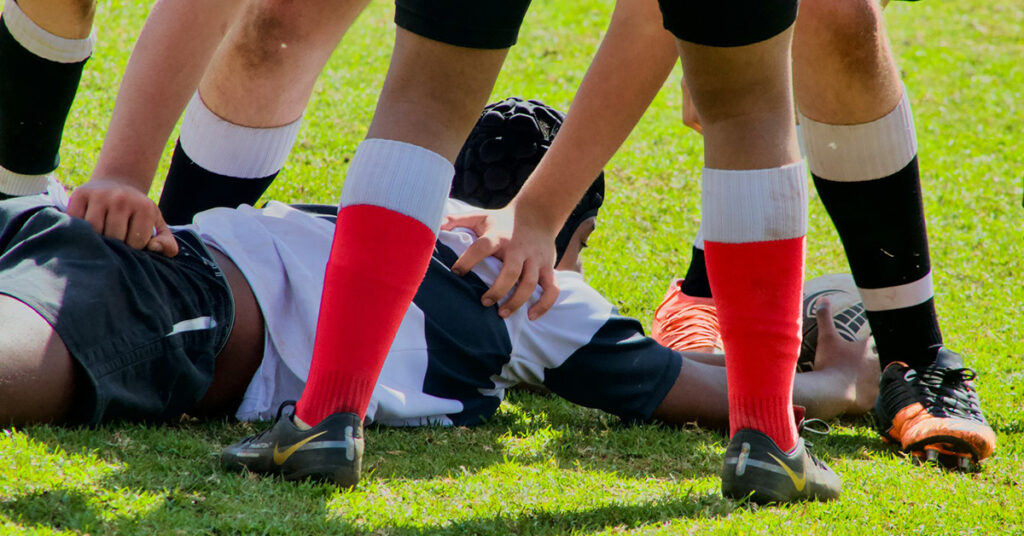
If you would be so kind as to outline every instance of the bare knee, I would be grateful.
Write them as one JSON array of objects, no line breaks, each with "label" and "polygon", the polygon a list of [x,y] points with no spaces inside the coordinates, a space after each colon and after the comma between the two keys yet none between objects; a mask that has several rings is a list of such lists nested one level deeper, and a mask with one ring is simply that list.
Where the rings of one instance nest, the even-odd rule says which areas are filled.
[{"label": "bare knee", "polygon": [[232,49],[243,61],[245,66],[253,70],[258,70],[268,65],[274,65],[282,60],[282,49],[287,48],[289,42],[293,37],[291,30],[296,26],[296,22],[288,19],[294,10],[288,8],[292,2],[276,0],[262,0],[264,1],[251,2],[242,15],[237,27],[239,38],[232,41]]},{"label": "bare knee", "polygon": [[44,422],[59,422],[68,414],[75,391],[76,370],[73,361],[66,347],[48,323],[24,303],[7,296],[0,295],[0,426],[20,425]]},{"label": "bare knee", "polygon": [[794,53],[798,54],[806,47],[831,54],[833,60],[855,65],[859,63],[874,64],[879,43],[884,39],[881,11],[875,0],[804,0],[801,4],[794,35]]},{"label": "bare knee", "polygon": [[237,27],[239,38],[232,41],[233,52],[241,57],[246,67],[255,70],[265,69],[286,62],[303,61],[302,56],[329,56],[348,27],[365,5],[365,0],[342,1],[334,0],[258,0],[250,3],[243,13]]}]

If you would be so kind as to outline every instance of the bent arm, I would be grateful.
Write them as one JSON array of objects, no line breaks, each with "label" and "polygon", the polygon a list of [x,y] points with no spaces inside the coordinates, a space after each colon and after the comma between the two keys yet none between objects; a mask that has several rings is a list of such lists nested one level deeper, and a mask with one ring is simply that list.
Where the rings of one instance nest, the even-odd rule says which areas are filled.
[{"label": "bent arm", "polygon": [[147,20],[130,58],[117,97],[113,114],[97,163],[90,180],[114,178],[145,193],[150,189],[164,147],[177,121],[198,84],[217,47],[241,6],[241,2],[206,2],[195,0],[162,0],[157,2]]},{"label": "bent arm", "polygon": [[678,56],[673,37],[662,25],[657,3],[651,0],[620,0],[617,4],[607,33],[577,92],[564,123],[551,147],[517,197],[517,206],[536,211],[555,234],[579,199],[631,132],[666,80]]},{"label": "bent arm", "polygon": [[[535,319],[546,313],[558,296],[558,288],[552,283],[555,260],[554,239],[571,211],[607,162],[618,149],[646,110],[671,71],[677,56],[674,39],[662,26],[657,4],[651,0],[619,0],[607,33],[579,89],[566,119],[552,145],[514,200],[503,210],[504,214],[480,219],[475,223],[459,218],[448,218],[445,229],[468,225],[482,238],[460,257],[453,269],[462,274],[489,255],[505,260],[504,268],[495,283],[481,298],[485,305],[496,303],[510,292],[518,281],[521,289],[530,289],[539,281],[544,289],[540,300],[530,308],[530,318]],[[524,290],[513,295],[502,304],[499,314],[507,318],[527,301],[530,290]]]}]

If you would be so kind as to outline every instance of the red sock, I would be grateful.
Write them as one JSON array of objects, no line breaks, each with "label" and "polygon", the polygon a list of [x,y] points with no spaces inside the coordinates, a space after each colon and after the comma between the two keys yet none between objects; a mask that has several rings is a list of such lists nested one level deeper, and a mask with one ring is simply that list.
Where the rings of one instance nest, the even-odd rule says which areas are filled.
[{"label": "red sock", "polygon": [[339,213],[330,256],[328,261],[311,366],[305,388],[296,408],[296,416],[308,425],[315,425],[333,412],[353,412],[364,417],[382,366],[402,320],[426,272],[436,238],[432,230],[416,219],[391,210],[371,205],[354,205],[342,208]]},{"label": "red sock", "polygon": [[803,236],[796,238],[761,242],[729,243],[705,241],[706,259],[710,281],[717,308],[726,358],[730,413],[730,436],[745,428],[756,429],[773,438],[780,448],[787,451],[796,445],[797,434],[792,407],[792,387],[800,343],[804,240]]}]

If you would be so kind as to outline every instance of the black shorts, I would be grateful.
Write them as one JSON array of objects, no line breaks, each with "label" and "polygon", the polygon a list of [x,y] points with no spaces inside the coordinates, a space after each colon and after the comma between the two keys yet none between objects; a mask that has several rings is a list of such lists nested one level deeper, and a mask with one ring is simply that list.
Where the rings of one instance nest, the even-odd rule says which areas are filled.
[{"label": "black shorts", "polygon": [[797,16],[798,0],[741,0],[713,1],[659,0],[664,22],[664,27],[681,40],[707,46],[728,47],[750,45],[776,36],[793,24]]},{"label": "black shorts", "polygon": [[396,0],[395,22],[399,27],[429,39],[456,46],[480,49],[507,49],[516,43],[520,28],[531,0]]},{"label": "black shorts", "polygon": [[96,424],[117,420],[152,422],[176,418],[202,398],[212,381],[215,359],[228,339],[234,318],[234,304],[228,283],[201,240],[191,231],[181,230],[174,232],[181,252],[173,258],[132,249],[122,242],[107,239],[94,232],[89,224],[55,209],[41,195],[0,202],[0,292],[22,301],[45,319],[66,345],[87,385],[75,396],[68,424]]}]

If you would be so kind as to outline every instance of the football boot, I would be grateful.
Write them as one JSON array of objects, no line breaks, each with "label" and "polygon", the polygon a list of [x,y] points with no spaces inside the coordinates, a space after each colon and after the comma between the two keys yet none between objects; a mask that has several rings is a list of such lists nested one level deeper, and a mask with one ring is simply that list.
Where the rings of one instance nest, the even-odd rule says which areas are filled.
[{"label": "football boot", "polygon": [[876,428],[884,439],[922,460],[934,462],[955,469],[970,470],[993,453],[996,441],[994,433],[982,414],[978,397],[972,382],[977,376],[975,370],[965,367],[961,355],[943,348],[939,350],[935,362],[918,370],[900,362],[890,363],[882,373],[875,411]]},{"label": "football boot", "polygon": [[681,292],[682,278],[672,282],[661,303],[656,310],[652,322],[652,338],[660,344],[678,351],[721,352],[723,348],[716,308],[712,298],[693,297]]},{"label": "football boot", "polygon": [[364,445],[362,422],[356,413],[334,413],[311,428],[302,430],[294,422],[294,412],[284,416],[285,407],[294,407],[295,401],[286,401],[280,406],[275,423],[265,431],[243,439],[223,449],[221,456],[221,465],[226,469],[240,470],[244,468],[254,473],[280,475],[286,480],[312,479],[317,480],[328,480],[345,487],[352,487],[359,482]]},{"label": "football boot", "polygon": [[[802,438],[798,438],[796,446],[786,453],[770,437],[759,431],[751,429],[741,429],[731,439],[726,451],[721,475],[723,496],[734,499],[748,498],[755,503],[779,503],[814,500],[827,501],[839,498],[842,486],[838,475],[810,452],[808,443]],[[798,416],[800,423],[798,429],[803,433],[806,424],[817,420],[803,421],[801,407]]]}]

